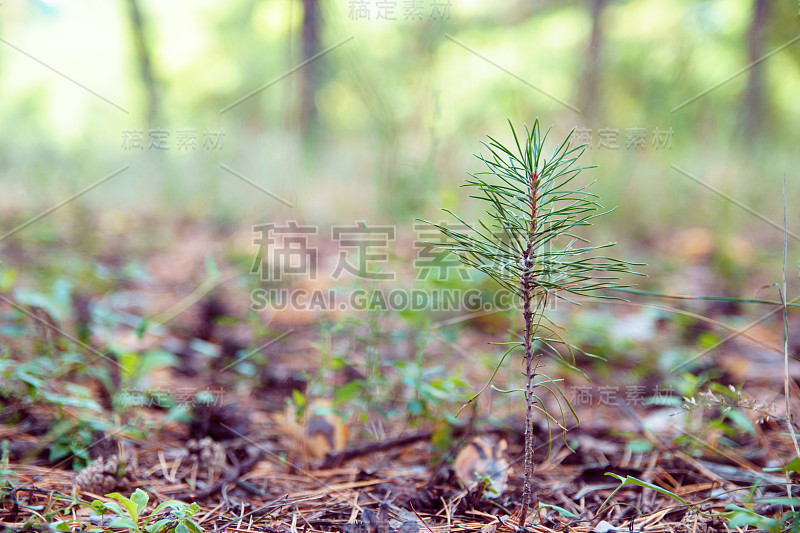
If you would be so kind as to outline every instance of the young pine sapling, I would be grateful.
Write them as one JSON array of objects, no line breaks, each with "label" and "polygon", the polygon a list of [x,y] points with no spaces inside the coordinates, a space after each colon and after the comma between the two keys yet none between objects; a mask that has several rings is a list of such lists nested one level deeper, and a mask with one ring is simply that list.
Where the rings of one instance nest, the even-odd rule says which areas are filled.
[{"label": "young pine sapling", "polygon": [[[509,120],[515,144],[509,149],[491,136],[483,144],[490,154],[477,156],[485,165],[486,171],[471,175],[465,186],[473,190],[471,197],[488,203],[487,220],[471,224],[449,211],[465,230],[457,231],[447,225],[429,223],[438,228],[447,238],[446,242],[436,244],[454,253],[461,262],[486,274],[517,296],[524,324],[522,341],[513,342],[501,361],[515,348],[524,348],[526,423],[524,431],[524,482],[519,523],[524,527],[532,497],[532,477],[534,469],[534,437],[532,429],[534,408],[545,412],[545,406],[535,389],[540,386],[570,404],[556,382],[539,371],[544,352],[553,353],[575,370],[575,347],[563,340],[545,314],[548,302],[554,299],[570,301],[572,296],[603,298],[612,298],[599,290],[621,287],[617,275],[631,272],[633,263],[597,255],[596,251],[613,246],[615,242],[594,247],[573,232],[583,226],[590,226],[594,218],[604,214],[594,195],[573,184],[574,179],[585,167],[575,166],[585,147],[570,148],[570,134],[547,158],[543,153],[547,132],[541,136],[538,118],[531,129],[527,128],[523,145]],[[572,364],[564,360],[555,344],[572,355]]]}]

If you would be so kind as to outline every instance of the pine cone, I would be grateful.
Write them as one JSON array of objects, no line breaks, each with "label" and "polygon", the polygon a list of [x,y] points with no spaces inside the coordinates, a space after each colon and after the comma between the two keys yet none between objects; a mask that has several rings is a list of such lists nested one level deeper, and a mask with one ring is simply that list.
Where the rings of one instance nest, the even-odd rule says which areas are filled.
[{"label": "pine cone", "polygon": [[186,449],[188,452],[188,457],[190,461],[197,464],[201,469],[218,473],[222,471],[226,465],[226,456],[224,447],[220,444],[214,441],[209,437],[205,437],[199,440],[191,439],[186,443]]},{"label": "pine cone", "polygon": [[85,491],[101,495],[117,491],[130,491],[131,483],[135,477],[135,465],[131,455],[121,465],[117,453],[106,459],[100,457],[91,463],[77,474],[73,483],[78,491]]}]

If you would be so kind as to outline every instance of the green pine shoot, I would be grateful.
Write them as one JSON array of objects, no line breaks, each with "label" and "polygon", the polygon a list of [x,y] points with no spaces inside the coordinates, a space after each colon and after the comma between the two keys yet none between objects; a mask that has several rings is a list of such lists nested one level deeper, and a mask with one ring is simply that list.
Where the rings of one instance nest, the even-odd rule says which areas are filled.
[{"label": "green pine shoot", "polygon": [[[580,171],[590,167],[575,166],[585,146],[571,148],[567,137],[547,159],[543,152],[547,132],[541,136],[538,118],[521,143],[509,120],[515,143],[510,150],[491,136],[483,144],[489,151],[489,156],[477,155],[486,167],[486,171],[471,175],[465,186],[473,189],[471,197],[487,203],[488,221],[471,224],[447,210],[468,230],[456,231],[446,226],[429,222],[449,238],[447,242],[435,244],[451,251],[465,264],[485,273],[518,297],[524,323],[524,334],[521,341],[513,343],[505,355],[517,348],[524,348],[526,422],[525,431],[524,483],[520,523],[523,527],[532,501],[532,477],[534,469],[534,436],[532,430],[534,408],[545,412],[544,402],[535,394],[537,386],[545,388],[560,402],[565,401],[573,409],[556,382],[539,372],[543,354],[548,353],[563,358],[553,345],[557,344],[572,355],[571,367],[575,368],[574,347],[563,340],[545,315],[548,303],[557,300],[573,301],[570,297],[612,298],[599,291],[622,287],[617,276],[631,273],[632,263],[598,255],[599,251],[614,245],[609,243],[594,247],[574,232],[584,226],[590,226],[595,218],[604,214],[594,195],[572,183]],[[548,424],[553,417],[545,413]]]}]

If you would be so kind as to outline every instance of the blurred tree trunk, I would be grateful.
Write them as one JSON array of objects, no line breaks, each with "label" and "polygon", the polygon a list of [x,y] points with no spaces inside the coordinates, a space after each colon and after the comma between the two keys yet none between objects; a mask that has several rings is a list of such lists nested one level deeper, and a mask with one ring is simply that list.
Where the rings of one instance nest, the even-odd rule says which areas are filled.
[{"label": "blurred tree trunk", "polygon": [[762,130],[764,118],[763,77],[763,67],[761,63],[754,64],[762,55],[764,32],[769,13],[769,0],[754,0],[751,22],[748,32],[748,40],[749,64],[753,65],[748,72],[748,80],[745,99],[745,105],[743,111],[744,133],[749,138]]},{"label": "blurred tree trunk", "polygon": [[598,114],[599,90],[598,84],[599,76],[599,58],[602,38],[601,17],[602,11],[608,0],[591,0],[591,13],[592,27],[590,41],[586,51],[584,70],[583,74],[581,104],[582,110],[588,121],[594,120]]},{"label": "blurred tree trunk", "polygon": [[146,94],[147,116],[148,123],[150,127],[155,127],[159,113],[158,94],[155,79],[153,73],[150,48],[146,36],[146,26],[138,0],[125,0],[127,5],[129,20],[131,27],[133,42],[137,57],[141,79],[145,89]]},{"label": "blurred tree trunk", "polygon": [[[300,129],[304,138],[314,138],[318,121],[317,109],[314,100],[319,81],[318,60],[306,64],[302,70],[302,81],[300,94],[299,123]],[[302,0],[304,11],[302,30],[302,61],[306,61],[321,51],[320,44],[321,17],[319,6],[319,0]]]}]

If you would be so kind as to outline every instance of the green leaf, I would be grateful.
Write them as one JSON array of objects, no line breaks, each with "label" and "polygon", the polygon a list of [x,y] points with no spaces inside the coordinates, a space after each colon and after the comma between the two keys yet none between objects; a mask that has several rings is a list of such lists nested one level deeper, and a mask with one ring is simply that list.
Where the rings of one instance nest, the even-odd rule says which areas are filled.
[{"label": "green leaf", "polygon": [[735,425],[744,430],[751,435],[756,435],[756,430],[749,418],[741,411],[735,408],[732,408],[724,415],[732,421]]},{"label": "green leaf", "polygon": [[106,503],[96,499],[91,503],[91,507],[95,514],[104,515],[104,514],[113,513],[123,516],[124,514],[121,508],[114,502]]},{"label": "green leaf", "polygon": [[305,407],[306,403],[306,398],[304,394],[300,391],[296,389],[292,389],[292,398],[294,405],[300,408]]},{"label": "green leaf", "polygon": [[117,363],[119,363],[120,373],[121,377],[127,382],[129,380],[133,380],[137,373],[140,362],[140,354],[133,352],[120,352],[116,354]]},{"label": "green leaf", "polygon": [[58,440],[52,444],[50,450],[49,459],[51,462],[56,461],[64,457],[65,457],[71,453],[71,448],[69,442],[62,440]]},{"label": "green leaf", "polygon": [[146,533],[159,533],[173,520],[164,518],[166,519],[161,519],[156,522],[145,527]]},{"label": "green leaf", "polygon": [[139,512],[137,503],[123,495],[117,492],[113,492],[115,493],[106,494],[105,497],[116,499],[123,505],[131,519],[136,523],[138,523]]},{"label": "green leaf", "polygon": [[653,450],[654,447],[652,443],[646,440],[640,439],[630,441],[626,444],[626,448],[633,453],[638,453],[642,454]]},{"label": "green leaf", "polygon": [[10,268],[2,270],[4,271],[0,275],[0,291],[8,291],[12,287],[14,282],[16,278],[16,271]]},{"label": "green leaf", "polygon": [[800,513],[796,512],[787,512],[781,517],[781,521],[785,524],[792,524],[791,533],[800,533]]},{"label": "green leaf", "polygon": [[644,399],[644,405],[655,405],[659,406],[680,407],[683,403],[681,398],[679,396],[667,395],[648,397]]},{"label": "green leaf", "polygon": [[156,514],[167,508],[175,509],[180,510],[188,510],[195,506],[200,507],[195,503],[189,505],[183,502],[175,500],[168,500],[161,503],[154,509],[153,514]]},{"label": "green leaf", "polygon": [[675,499],[685,505],[690,505],[689,503],[679,496],[670,491],[669,491],[651,483],[643,481],[631,476],[627,476],[624,480],[621,476],[611,473],[605,473],[623,482],[621,486],[630,485],[635,485],[654,490]]},{"label": "green leaf", "polygon": [[598,509],[598,515],[600,509],[604,508],[607,502],[621,489],[625,486],[634,485],[657,491],[674,499],[687,506],[692,506],[692,505],[677,495],[656,485],[638,479],[631,476],[623,477],[613,473],[606,473],[605,475],[611,476],[622,482],[605,500]]},{"label": "green leaf", "polygon": [[772,497],[774,498],[759,499],[758,503],[772,504],[790,506],[800,507],[800,497]]},{"label": "green leaf", "polygon": [[71,286],[68,280],[60,279],[55,282],[50,293],[42,293],[29,289],[21,287],[14,289],[14,299],[19,305],[23,306],[38,307],[46,312],[58,323],[63,322],[70,315],[71,309]]},{"label": "green leaf", "polygon": [[786,465],[782,467],[776,467],[764,468],[764,472],[771,472],[786,471],[796,473],[800,473],[800,457],[797,457],[790,462]]},{"label": "green leaf", "polygon": [[150,373],[159,368],[166,368],[174,366],[179,362],[176,356],[170,352],[160,349],[153,349],[145,352],[141,359],[139,368],[137,369],[138,375],[145,376],[150,375]]},{"label": "green leaf", "polygon": [[753,526],[761,530],[765,530],[779,533],[782,529],[779,522],[776,520],[762,516],[752,511],[733,504],[726,506],[726,510],[733,510],[734,512],[728,517],[729,525],[729,529],[734,529],[746,526]]},{"label": "green leaf", "polygon": [[139,488],[137,488],[132,495],[130,499],[136,504],[137,508],[137,515],[140,515],[144,511],[149,500],[149,496],[146,492]]},{"label": "green leaf", "polygon": [[556,505],[541,503],[539,503],[539,508],[549,508],[554,510],[558,512],[562,516],[568,518],[577,518],[577,515],[563,508]]},{"label": "green leaf", "polygon": [[203,531],[201,527],[192,520],[191,519],[187,519],[183,521],[183,522],[189,530],[193,533],[203,533]]},{"label": "green leaf", "polygon": [[334,392],[334,404],[339,405],[353,400],[361,394],[362,388],[362,384],[360,380],[353,380],[342,386],[337,388]]},{"label": "green leaf", "polygon": [[125,517],[126,515],[125,511],[115,502],[106,502],[104,505],[114,513],[122,517]]},{"label": "green leaf", "polygon": [[108,527],[115,528],[122,528],[139,533],[140,531],[137,525],[134,521],[129,518],[117,518],[110,523]]},{"label": "green leaf", "polygon": [[407,409],[410,414],[416,416],[420,415],[423,411],[423,405],[421,401],[416,399],[412,399],[407,402]]},{"label": "green leaf", "polygon": [[212,282],[213,281],[217,281],[220,276],[220,272],[219,268],[214,259],[211,255],[206,255],[204,259],[206,270]]}]

